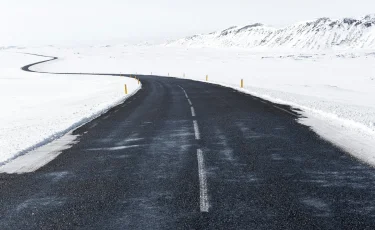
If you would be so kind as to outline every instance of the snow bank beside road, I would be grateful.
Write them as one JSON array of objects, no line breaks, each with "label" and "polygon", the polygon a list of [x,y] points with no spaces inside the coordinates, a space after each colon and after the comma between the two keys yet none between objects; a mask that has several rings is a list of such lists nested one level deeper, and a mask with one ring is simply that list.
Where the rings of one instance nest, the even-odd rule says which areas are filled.
[{"label": "snow bank beside road", "polygon": [[[303,109],[308,117],[314,117],[313,121],[301,121],[326,138],[330,136],[332,141],[362,160],[375,164],[375,99],[375,53],[371,51],[360,51],[349,53],[328,52],[302,53],[284,53],[247,51],[242,49],[224,49],[160,47],[103,47],[60,51],[67,59],[56,62],[43,64],[37,67],[43,70],[65,69],[77,72],[93,71],[104,73],[110,71],[144,74],[154,73],[154,75],[183,77],[184,73],[187,78],[204,81],[205,75],[209,74],[209,81],[233,87],[239,87],[240,79],[244,79],[246,91],[253,94],[278,103],[284,103]],[[317,124],[319,120],[327,125]],[[105,65],[95,65],[100,62]],[[47,48],[46,53],[50,52]]]},{"label": "snow bank beside road", "polygon": [[[21,67],[28,64],[48,59],[46,58],[2,51],[0,53],[0,103],[1,107],[0,120],[0,165],[16,156],[59,137],[67,131],[80,125],[125,99],[124,90],[124,84],[128,84],[128,89],[130,93],[134,92],[139,87],[136,80],[124,77],[102,76],[56,75],[22,72]],[[63,69],[54,69],[54,72],[69,72]]]}]

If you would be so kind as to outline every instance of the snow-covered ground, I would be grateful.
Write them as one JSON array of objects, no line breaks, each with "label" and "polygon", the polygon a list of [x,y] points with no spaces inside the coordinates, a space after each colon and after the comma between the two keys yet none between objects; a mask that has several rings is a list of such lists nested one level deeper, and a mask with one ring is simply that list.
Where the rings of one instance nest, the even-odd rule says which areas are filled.
[{"label": "snow-covered ground", "polygon": [[[327,51],[302,53],[269,51],[265,52],[232,48],[228,49],[195,48],[154,46],[140,46],[134,47],[111,46],[107,47],[96,47],[76,49],[60,49],[51,47],[44,49],[30,49],[30,52],[36,52],[63,57],[59,61],[38,65],[35,69],[46,71],[62,70],[76,72],[120,72],[157,75],[181,77],[204,81],[206,75],[210,76],[208,81],[233,87],[275,102],[288,104],[304,110],[303,114],[308,118],[300,119],[301,123],[311,126],[319,134],[343,148],[358,158],[375,165],[375,54],[372,50],[365,51],[339,52]],[[239,89],[240,79],[245,81],[245,89]]]},{"label": "snow-covered ground", "polygon": [[[0,51],[0,104],[1,108],[0,119],[0,165],[29,150],[31,150],[61,136],[70,130],[88,121],[126,98],[124,94],[124,84],[128,85],[129,94],[136,91],[139,87],[137,82],[133,79],[123,77],[101,76],[61,75],[54,75],[23,72],[21,66],[48,59],[19,53],[27,50],[9,49],[5,51]],[[53,71],[60,72],[65,72],[64,66],[60,66],[63,68],[55,67]],[[50,54],[59,56],[59,52],[54,52]]]}]

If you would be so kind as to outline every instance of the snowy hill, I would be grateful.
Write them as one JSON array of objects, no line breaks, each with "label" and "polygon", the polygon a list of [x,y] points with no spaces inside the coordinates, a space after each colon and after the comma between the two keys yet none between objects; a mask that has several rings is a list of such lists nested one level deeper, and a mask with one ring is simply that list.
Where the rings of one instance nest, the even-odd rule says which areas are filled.
[{"label": "snowy hill", "polygon": [[183,46],[206,47],[231,47],[254,48],[274,48],[299,49],[316,50],[333,49],[337,48],[342,49],[354,48],[371,49],[375,49],[375,14],[373,15],[368,15],[359,19],[347,18],[335,20],[327,18],[322,18],[315,20],[302,22],[283,28],[275,28],[266,26],[259,23],[242,27],[235,26],[222,31],[206,34],[193,36],[171,42],[166,46]]}]

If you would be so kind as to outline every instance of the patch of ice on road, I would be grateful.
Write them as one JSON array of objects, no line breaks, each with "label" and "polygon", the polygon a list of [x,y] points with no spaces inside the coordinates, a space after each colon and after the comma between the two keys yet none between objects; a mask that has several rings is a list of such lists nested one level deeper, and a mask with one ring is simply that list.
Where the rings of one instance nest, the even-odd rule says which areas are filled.
[{"label": "patch of ice on road", "polygon": [[0,167],[0,173],[16,173],[18,174],[23,173],[27,173],[32,172],[42,167],[50,162],[54,159],[64,150],[68,149],[74,144],[78,142],[78,136],[68,133],[62,137],[51,142],[41,147],[22,155],[11,161],[1,166]]},{"label": "patch of ice on road", "polygon": [[307,206],[314,209],[314,212],[318,214],[315,215],[320,216],[330,216],[331,214],[331,210],[328,204],[321,199],[317,198],[309,197],[301,199],[303,200],[300,201]]},{"label": "patch of ice on road", "polygon": [[96,148],[86,149],[89,151],[113,151],[126,149],[131,148],[135,148],[141,146],[139,145],[126,145],[128,146],[124,145],[126,146],[120,146],[110,147],[100,148]]},{"label": "patch of ice on road", "polygon": [[52,208],[58,206],[60,206],[64,204],[66,200],[65,198],[53,197],[45,197],[41,198],[33,198],[26,200],[22,203],[17,206],[16,211],[19,212],[32,209],[33,210],[32,215],[34,215],[34,212],[39,211],[42,209],[47,208]]}]

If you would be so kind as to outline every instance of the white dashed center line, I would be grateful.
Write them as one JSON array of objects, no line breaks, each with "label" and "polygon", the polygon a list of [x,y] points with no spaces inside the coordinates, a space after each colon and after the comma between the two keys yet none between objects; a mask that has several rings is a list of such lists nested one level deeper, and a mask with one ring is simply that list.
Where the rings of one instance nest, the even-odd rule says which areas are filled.
[{"label": "white dashed center line", "polygon": [[[208,212],[209,210],[208,192],[207,185],[207,179],[205,170],[204,163],[203,153],[201,149],[197,149],[198,170],[199,179],[200,195],[200,211],[203,212]],[[193,120],[193,125],[194,129],[195,137],[196,140],[200,140],[200,133],[198,124],[197,120]],[[195,109],[194,109],[193,105],[186,92],[181,86],[179,86],[183,91],[189,103],[191,109],[191,113],[192,117],[196,117]]]},{"label": "white dashed center line", "polygon": [[199,177],[200,197],[200,211],[203,212],[208,212],[209,210],[208,191],[207,186],[207,182],[206,173],[204,167],[204,161],[203,154],[202,150],[198,149],[197,152],[198,167]]},{"label": "white dashed center line", "polygon": [[200,134],[198,124],[196,120],[194,120],[193,123],[195,135],[196,140],[200,140]]},{"label": "white dashed center line", "polygon": [[196,116],[195,112],[194,107],[191,107],[191,111],[192,117],[195,117]]},{"label": "white dashed center line", "polygon": [[178,85],[183,91],[185,95],[186,98],[189,99],[187,94],[184,88],[179,85]]}]

